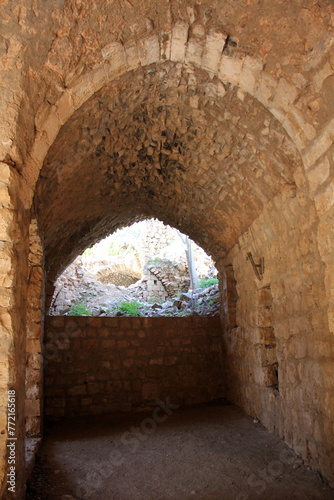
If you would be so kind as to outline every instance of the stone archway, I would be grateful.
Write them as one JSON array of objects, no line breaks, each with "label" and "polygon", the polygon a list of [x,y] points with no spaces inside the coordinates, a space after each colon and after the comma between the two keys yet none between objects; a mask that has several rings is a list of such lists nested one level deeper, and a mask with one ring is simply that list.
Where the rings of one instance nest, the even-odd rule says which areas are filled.
[{"label": "stone archway", "polygon": [[[229,381],[234,401],[272,427],[272,418],[265,408],[274,408],[279,417],[279,434],[328,478],[332,478],[333,408],[332,358],[333,354],[333,164],[333,15],[331,2],[308,0],[306,8],[298,2],[274,2],[267,13],[261,2],[226,3],[202,1],[157,3],[138,0],[94,3],[58,0],[54,5],[5,2],[3,7],[5,56],[1,59],[4,91],[3,124],[0,130],[2,233],[1,263],[3,269],[1,323],[4,331],[2,377],[5,385],[17,390],[20,423],[24,414],[23,384],[25,367],[20,362],[25,352],[27,278],[29,274],[29,221],[37,216],[45,254],[45,270],[51,281],[78,251],[108,231],[147,215],[156,216],[182,229],[213,254],[221,273],[232,268],[234,293],[233,312],[227,306],[229,328],[225,332],[227,365],[234,378]],[[272,308],[280,367],[280,400],[251,379],[255,361],[254,298],[265,283],[271,283]],[[245,256],[251,251],[256,263],[263,257],[265,264],[263,283],[258,280]],[[7,394],[2,393],[2,427],[5,432]],[[22,431],[18,441],[18,464],[24,464]],[[2,465],[6,462],[5,433],[1,435]]]}]

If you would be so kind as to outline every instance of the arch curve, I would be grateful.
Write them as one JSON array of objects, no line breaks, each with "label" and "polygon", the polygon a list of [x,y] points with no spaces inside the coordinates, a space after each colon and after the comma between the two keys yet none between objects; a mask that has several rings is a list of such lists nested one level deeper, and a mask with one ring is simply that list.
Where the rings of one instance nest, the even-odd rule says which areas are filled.
[{"label": "arch curve", "polygon": [[222,84],[218,78],[211,78],[202,70],[166,61],[138,68],[103,87],[75,111],[62,128],[45,159],[36,194],[41,224],[45,232],[46,257],[52,260],[64,258],[64,264],[80,249],[118,227],[126,213],[126,220],[155,216],[186,233],[213,256],[226,254],[267,204],[281,189],[294,187],[294,175],[301,165],[299,152],[278,121],[260,104],[248,95],[241,98],[235,86]]},{"label": "arch curve", "polygon": [[217,78],[221,83],[237,87],[241,101],[246,93],[264,106],[281,124],[297,148],[301,152],[315,136],[315,129],[305,121],[300,111],[292,105],[298,96],[298,89],[288,85],[286,81],[274,78],[265,72],[262,59],[248,56],[232,57],[223,53],[227,42],[227,35],[219,31],[211,30],[201,42],[202,56],[194,56],[199,40],[195,37],[189,37],[189,24],[180,21],[174,25],[169,33],[154,34],[125,44],[114,42],[103,47],[101,51],[103,62],[90,71],[81,76],[66,89],[55,104],[44,103],[35,118],[37,134],[23,174],[32,188],[37,181],[40,169],[49,149],[55,140],[61,128],[73,114],[78,109],[95,93],[119,77],[140,67],[146,67],[171,61],[192,68],[199,68],[207,73],[210,79]]}]

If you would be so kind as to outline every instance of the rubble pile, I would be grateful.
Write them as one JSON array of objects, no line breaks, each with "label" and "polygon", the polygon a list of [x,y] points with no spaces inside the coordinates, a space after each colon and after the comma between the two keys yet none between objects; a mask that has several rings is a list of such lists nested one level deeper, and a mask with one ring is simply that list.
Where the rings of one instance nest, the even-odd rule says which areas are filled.
[{"label": "rubble pile", "polygon": [[[86,302],[87,309],[92,316],[116,316],[120,317],[129,315],[152,317],[172,316],[176,317],[185,316],[218,316],[219,312],[220,296],[217,283],[211,286],[204,288],[199,288],[193,291],[183,292],[173,298],[161,303],[157,302],[151,303],[137,300],[134,288],[115,287],[115,291],[119,292],[120,296],[105,300],[102,305],[97,304],[97,300],[103,296],[99,294],[95,296],[95,304],[91,301]],[[135,311],[135,313],[130,314],[126,307],[122,310],[125,303],[129,310]],[[70,315],[71,313],[69,308],[64,314]]]}]

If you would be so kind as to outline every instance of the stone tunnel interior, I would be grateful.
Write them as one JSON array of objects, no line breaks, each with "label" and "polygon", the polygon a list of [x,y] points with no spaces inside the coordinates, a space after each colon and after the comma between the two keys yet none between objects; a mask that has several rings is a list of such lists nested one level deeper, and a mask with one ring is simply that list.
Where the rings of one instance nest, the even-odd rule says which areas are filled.
[{"label": "stone tunnel interior", "polygon": [[[12,498],[6,479],[10,469],[7,441],[10,435],[8,395],[15,393],[16,426],[15,430],[16,498],[25,498],[25,433],[33,438],[43,433],[43,417],[80,417],[153,406],[157,398],[166,398],[174,392],[177,403],[188,405],[226,398],[284,441],[310,467],[334,486],[334,314],[333,258],[334,154],[334,8],[330,0],[274,1],[267,8],[261,0],[226,1],[215,0],[115,1],[58,0],[54,2],[6,0],[0,7],[3,35],[1,124],[0,128],[1,180],[1,290],[0,319],[2,330],[0,375],[1,379],[0,448],[1,498]],[[160,318],[155,327],[152,318],[78,318],[46,316],[57,278],[80,252],[118,229],[153,216],[183,232],[213,257],[219,274],[220,318]],[[115,384],[124,368],[131,375],[126,384]],[[160,345],[153,331],[160,330]]]}]

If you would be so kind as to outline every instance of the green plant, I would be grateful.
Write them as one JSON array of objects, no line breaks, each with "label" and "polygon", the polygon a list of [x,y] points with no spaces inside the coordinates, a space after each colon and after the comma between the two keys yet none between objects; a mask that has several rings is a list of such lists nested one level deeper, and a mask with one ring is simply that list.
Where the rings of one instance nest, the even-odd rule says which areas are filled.
[{"label": "green plant", "polygon": [[117,242],[111,241],[113,242],[110,242],[107,252],[109,256],[117,256],[123,253],[124,250],[123,245]]},{"label": "green plant", "polygon": [[176,314],[180,317],[187,316],[187,313],[182,311],[181,311]]},{"label": "green plant", "polygon": [[116,307],[115,307],[110,307],[112,308],[108,308],[104,311],[108,314],[114,313],[117,309]]},{"label": "green plant", "polygon": [[87,248],[83,253],[83,256],[87,257],[88,256],[93,256],[94,254],[94,250],[91,246],[91,248]]},{"label": "green plant", "polygon": [[70,316],[92,316],[93,313],[87,309],[85,305],[79,302],[76,302],[75,304],[71,306],[69,313]]},{"label": "green plant", "polygon": [[212,300],[211,299],[208,303],[208,305],[212,306],[213,304],[214,306],[214,301]]},{"label": "green plant", "polygon": [[139,308],[141,305],[140,301],[134,300],[130,302],[122,302],[117,308],[128,316],[133,316],[131,317],[138,316],[144,316],[140,313]]},{"label": "green plant", "polygon": [[209,278],[205,279],[201,279],[199,284],[199,288],[204,288],[209,287],[213,285],[218,283],[218,279],[216,278]]}]

